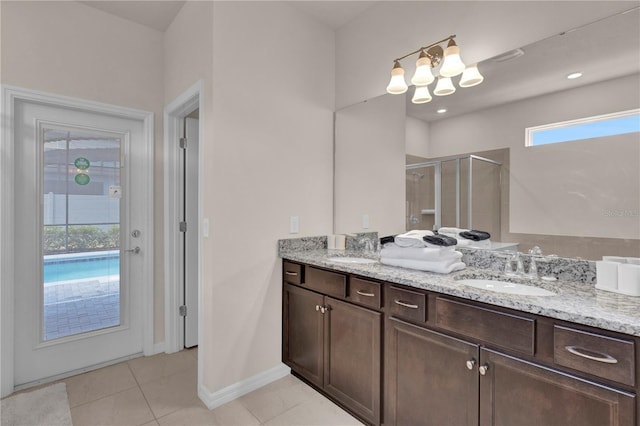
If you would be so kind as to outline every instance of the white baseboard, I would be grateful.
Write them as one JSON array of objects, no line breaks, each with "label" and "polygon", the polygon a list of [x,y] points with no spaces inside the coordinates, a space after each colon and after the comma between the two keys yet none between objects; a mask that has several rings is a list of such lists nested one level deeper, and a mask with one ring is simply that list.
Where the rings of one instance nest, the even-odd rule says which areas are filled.
[{"label": "white baseboard", "polygon": [[210,410],[226,403],[290,374],[290,368],[282,363],[275,367],[224,388],[218,391],[212,393],[202,384],[198,390],[198,396]]}]

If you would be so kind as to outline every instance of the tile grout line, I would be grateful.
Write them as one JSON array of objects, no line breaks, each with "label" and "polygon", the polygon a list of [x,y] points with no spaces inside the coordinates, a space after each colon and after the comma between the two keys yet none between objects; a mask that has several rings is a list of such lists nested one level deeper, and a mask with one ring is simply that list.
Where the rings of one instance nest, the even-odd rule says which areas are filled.
[{"label": "tile grout line", "polygon": [[[146,395],[142,389],[137,377],[136,376],[129,362],[130,361],[126,361],[127,367],[131,373],[135,381],[137,386],[145,401],[149,410],[153,417],[153,420],[157,423],[159,423],[157,418],[152,408],[151,407]],[[149,423],[148,421],[144,424]]]}]

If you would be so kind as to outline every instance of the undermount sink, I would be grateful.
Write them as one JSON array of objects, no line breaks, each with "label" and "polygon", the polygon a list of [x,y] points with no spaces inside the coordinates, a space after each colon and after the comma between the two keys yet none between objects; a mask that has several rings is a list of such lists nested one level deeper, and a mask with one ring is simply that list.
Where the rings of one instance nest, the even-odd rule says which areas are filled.
[{"label": "undermount sink", "polygon": [[328,261],[333,262],[339,263],[358,264],[368,264],[377,263],[377,261],[373,259],[356,257],[337,256],[335,257],[331,257],[327,258]]},{"label": "undermount sink", "polygon": [[555,296],[556,293],[537,287],[515,283],[496,280],[482,279],[463,279],[457,281],[458,283],[480,289],[502,293],[509,294],[531,296]]}]

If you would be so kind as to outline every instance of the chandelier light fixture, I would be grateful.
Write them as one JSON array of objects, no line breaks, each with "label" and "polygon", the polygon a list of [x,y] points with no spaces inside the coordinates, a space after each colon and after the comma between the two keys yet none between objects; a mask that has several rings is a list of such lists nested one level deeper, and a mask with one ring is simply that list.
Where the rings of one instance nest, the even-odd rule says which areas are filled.
[{"label": "chandelier light fixture", "polygon": [[[433,92],[434,96],[444,96],[452,94],[456,91],[452,78],[462,74],[458,85],[464,88],[478,85],[483,81],[483,77],[479,72],[476,64],[466,67],[460,56],[460,49],[453,40],[457,35],[452,35],[444,39],[432,44],[418,49],[394,60],[394,64],[391,74],[391,79],[387,87],[387,92],[391,94],[404,94],[408,89],[400,61],[412,55],[420,53],[416,65],[416,70],[410,82],[416,87],[411,102],[418,104],[430,102],[432,98],[428,86],[436,80],[433,70],[441,64],[437,78],[437,83]],[[440,45],[448,41],[446,49],[442,49]]]}]

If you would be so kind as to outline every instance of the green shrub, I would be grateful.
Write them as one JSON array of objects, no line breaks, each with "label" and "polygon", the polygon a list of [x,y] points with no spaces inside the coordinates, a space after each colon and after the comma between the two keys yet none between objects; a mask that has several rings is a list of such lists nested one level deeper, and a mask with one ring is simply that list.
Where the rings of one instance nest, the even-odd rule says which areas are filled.
[{"label": "green shrub", "polygon": [[102,230],[100,227],[92,225],[72,225],[68,227],[68,236],[63,226],[45,226],[43,238],[43,244],[44,254],[51,254],[88,251],[93,250],[102,250],[117,249],[119,246],[119,225],[115,225],[106,230]]}]

